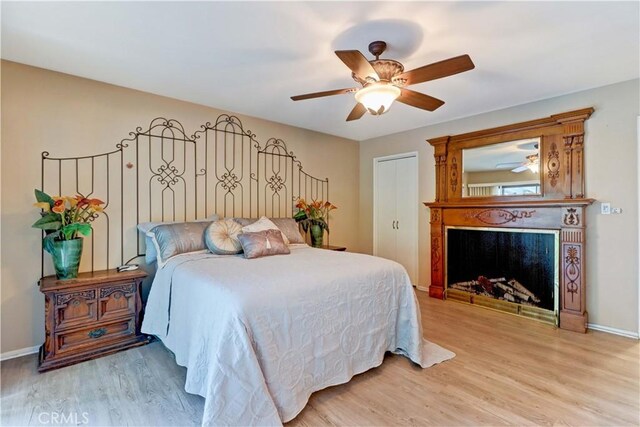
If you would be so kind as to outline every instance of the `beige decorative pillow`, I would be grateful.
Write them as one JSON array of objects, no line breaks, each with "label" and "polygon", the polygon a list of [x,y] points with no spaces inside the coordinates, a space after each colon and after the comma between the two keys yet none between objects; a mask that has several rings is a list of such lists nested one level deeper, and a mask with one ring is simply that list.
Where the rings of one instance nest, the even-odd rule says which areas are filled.
[{"label": "beige decorative pillow", "polygon": [[[287,239],[290,244],[306,243],[304,238],[301,233],[298,225],[293,218],[269,218],[283,234]],[[242,226],[247,226],[259,220],[255,218],[234,218],[234,220]]]},{"label": "beige decorative pillow", "polygon": [[208,250],[204,238],[204,230],[209,226],[210,222],[184,222],[186,223],[165,224],[156,226],[149,232],[153,235],[157,253],[158,267],[163,267],[170,258],[178,254]]},{"label": "beige decorative pillow", "polygon": [[288,240],[288,244],[302,244],[306,243],[303,236],[300,231],[298,224],[293,218],[271,218],[271,220],[278,228]]},{"label": "beige decorative pillow", "polygon": [[206,229],[204,233],[205,241],[207,248],[213,253],[221,255],[230,255],[242,253],[242,247],[238,239],[238,235],[242,232],[242,226],[231,219],[227,219],[225,220],[221,220],[211,223]]},{"label": "beige decorative pillow", "polygon": [[289,254],[290,250],[283,240],[283,235],[279,230],[271,229],[255,232],[244,232],[238,236],[238,237],[243,249],[245,258],[250,259],[281,254]]},{"label": "beige decorative pillow", "polygon": [[247,225],[242,228],[243,233],[254,232],[269,230],[275,230],[281,232],[283,241],[287,245],[289,244],[289,240],[287,238],[275,224],[265,216],[263,216],[255,222],[251,224]]}]

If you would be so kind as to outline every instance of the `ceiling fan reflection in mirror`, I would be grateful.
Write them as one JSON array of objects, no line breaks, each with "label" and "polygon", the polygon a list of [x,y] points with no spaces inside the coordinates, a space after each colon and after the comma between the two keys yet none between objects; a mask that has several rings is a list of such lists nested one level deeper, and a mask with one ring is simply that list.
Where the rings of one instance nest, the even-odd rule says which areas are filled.
[{"label": "ceiling fan reflection in mirror", "polygon": [[539,154],[533,154],[526,157],[527,161],[523,163],[519,166],[511,170],[511,172],[518,173],[525,172],[523,171],[529,170],[534,173],[539,173]]},{"label": "ceiling fan reflection in mirror", "polygon": [[380,59],[380,55],[384,52],[387,46],[385,41],[373,41],[368,48],[370,53],[375,56],[375,60],[369,61],[359,50],[343,50],[335,51],[336,55],[351,69],[353,79],[363,87],[356,87],[305,94],[290,97],[295,101],[349,93],[353,93],[357,103],[346,120],[350,121],[359,119],[367,112],[373,115],[380,115],[388,111],[393,102],[397,101],[411,106],[429,111],[433,111],[443,105],[444,101],[406,88],[407,86],[446,77],[470,70],[476,67],[467,54],[434,63],[405,72],[404,67],[400,62],[390,59]]}]

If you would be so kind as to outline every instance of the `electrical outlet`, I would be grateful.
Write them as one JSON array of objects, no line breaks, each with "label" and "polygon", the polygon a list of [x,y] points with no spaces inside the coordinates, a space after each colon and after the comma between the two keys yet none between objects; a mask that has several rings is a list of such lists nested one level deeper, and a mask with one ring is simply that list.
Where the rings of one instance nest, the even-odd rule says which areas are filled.
[{"label": "electrical outlet", "polygon": [[620,214],[622,213],[622,209],[620,208],[611,208],[611,214]]},{"label": "electrical outlet", "polygon": [[611,213],[611,204],[609,203],[601,203],[601,214],[606,215],[612,214]]}]

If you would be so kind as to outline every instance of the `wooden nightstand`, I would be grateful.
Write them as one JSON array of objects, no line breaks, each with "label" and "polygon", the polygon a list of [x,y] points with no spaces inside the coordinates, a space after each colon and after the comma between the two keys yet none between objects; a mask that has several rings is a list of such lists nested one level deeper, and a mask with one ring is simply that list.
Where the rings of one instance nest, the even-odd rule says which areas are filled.
[{"label": "wooden nightstand", "polygon": [[323,245],[322,246],[318,248],[323,249],[337,251],[346,251],[346,247],[341,246]]},{"label": "wooden nightstand", "polygon": [[45,296],[45,342],[40,348],[38,369],[40,372],[76,363],[148,343],[150,338],[140,333],[142,317],[142,304],[140,294],[140,286],[146,275],[145,271],[139,270],[118,273],[115,269],[89,273],[80,273],[76,279],[64,280],[57,280],[55,276],[44,277],[39,283],[40,290]]}]

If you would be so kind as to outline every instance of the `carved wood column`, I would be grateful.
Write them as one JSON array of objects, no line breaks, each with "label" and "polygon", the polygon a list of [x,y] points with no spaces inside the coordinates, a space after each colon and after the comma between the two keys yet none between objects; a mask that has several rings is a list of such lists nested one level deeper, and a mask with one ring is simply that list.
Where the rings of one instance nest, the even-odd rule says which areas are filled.
[{"label": "carved wood column", "polygon": [[442,137],[428,142],[434,147],[435,168],[436,190],[435,200],[439,202],[446,200],[447,190],[446,186],[447,168],[447,145],[449,138],[447,137]]},{"label": "carved wood column", "polygon": [[587,327],[586,298],[584,262],[585,257],[584,218],[584,207],[569,207],[563,209],[563,226],[561,230],[560,271],[560,327],[578,332],[586,332]]},{"label": "carved wood column", "polygon": [[565,162],[564,181],[565,198],[583,198],[585,194],[584,187],[584,163],[583,159],[584,139],[584,121],[590,116],[591,111],[583,114],[570,117],[561,117],[557,119],[558,123],[562,124],[562,137],[564,141]]},{"label": "carved wood column", "polygon": [[431,217],[430,221],[431,227],[431,283],[429,287],[429,296],[435,298],[444,299],[444,261],[445,257],[443,252],[445,245],[443,232],[442,209],[436,208],[430,208]]}]

